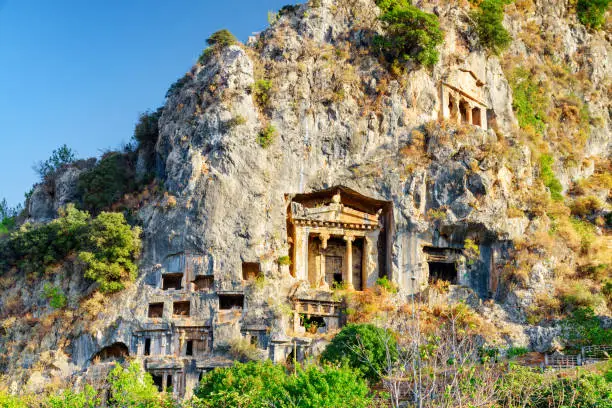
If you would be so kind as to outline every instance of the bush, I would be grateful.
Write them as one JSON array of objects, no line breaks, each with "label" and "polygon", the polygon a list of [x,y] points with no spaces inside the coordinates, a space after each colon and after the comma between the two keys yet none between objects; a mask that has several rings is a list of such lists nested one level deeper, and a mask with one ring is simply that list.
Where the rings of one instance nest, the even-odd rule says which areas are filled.
[{"label": "bush", "polygon": [[276,136],[276,128],[270,124],[259,132],[257,139],[258,144],[264,149],[268,147],[273,143]]},{"label": "bush", "polygon": [[56,309],[60,309],[66,306],[67,300],[66,296],[64,294],[61,289],[55,286],[46,283],[44,286],[43,293],[45,299],[49,299],[50,301],[49,303],[52,308]]},{"label": "bush", "polygon": [[563,201],[562,190],[562,186],[560,182],[556,177],[553,171],[552,166],[554,162],[554,158],[549,155],[542,155],[540,158],[540,177],[546,187],[550,190],[551,198],[555,201]]},{"label": "bush", "polygon": [[513,70],[508,77],[513,93],[513,108],[516,114],[520,127],[524,129],[533,129],[534,132],[541,135],[547,126],[545,122],[546,116],[545,110],[549,102],[542,87],[534,78],[531,72],[524,68],[520,67]]},{"label": "bush", "polygon": [[358,370],[372,383],[378,382],[383,374],[385,375],[390,362],[394,362],[398,358],[396,340],[392,332],[375,326],[371,324],[348,324],[334,337],[321,356],[321,361],[339,364],[347,363],[351,368]]},{"label": "bush", "polygon": [[268,360],[264,362],[236,363],[231,367],[217,369],[204,376],[195,392],[199,406],[204,408],[221,407],[231,408],[246,407],[338,408],[345,407],[366,408],[372,403],[367,386],[363,380],[356,378],[353,372],[347,368],[321,367],[311,366],[305,369],[297,368],[294,376],[288,375],[284,368]]},{"label": "bush", "polygon": [[578,0],[576,7],[577,15],[580,22],[589,28],[598,29],[602,27],[605,23],[605,14],[610,4],[610,0]]},{"label": "bush", "polygon": [[259,106],[263,108],[267,107],[270,99],[270,93],[272,89],[272,81],[270,80],[261,79],[254,82],[252,86],[252,92],[256,102]]},{"label": "bush", "polygon": [[136,270],[135,260],[138,256],[140,247],[140,228],[132,228],[126,223],[123,214],[115,213],[102,213],[93,220],[87,212],[78,210],[72,205],[60,210],[58,218],[46,224],[35,226],[27,224],[11,234],[7,240],[0,243],[0,271],[4,272],[13,267],[18,267],[25,273],[48,271],[65,260],[71,253],[77,253],[79,259],[86,264],[85,277],[99,282],[103,291],[110,292],[122,289],[125,283],[133,280]]},{"label": "bush", "polygon": [[64,166],[72,163],[76,161],[76,153],[65,144],[53,151],[48,160],[41,161],[34,165],[34,169],[39,175],[41,179],[45,179]]},{"label": "bush", "polygon": [[124,368],[117,363],[108,375],[107,380],[109,387],[109,398],[110,406],[117,407],[131,407],[154,408],[162,406],[163,399],[153,382],[152,377],[147,373],[142,371],[140,365],[136,362],[132,362],[128,367]]},{"label": "bush", "polygon": [[566,337],[575,348],[579,348],[583,346],[594,345],[607,345],[612,344],[612,330],[602,328],[601,323],[591,307],[580,307],[573,311],[572,316],[562,321],[565,331]]},{"label": "bush", "polygon": [[15,228],[16,222],[16,218],[22,210],[21,204],[15,207],[10,207],[4,198],[0,203],[0,237]]},{"label": "bush", "polygon": [[149,150],[153,149],[155,146],[159,137],[159,130],[158,123],[163,111],[162,106],[152,113],[148,111],[139,116],[139,120],[135,127],[133,137],[139,143],[140,147]]},{"label": "bush", "polygon": [[378,278],[376,281],[376,285],[380,287],[385,289],[387,292],[392,293],[397,293],[398,291],[397,285],[396,285],[387,278],[387,276],[383,276],[382,278]]},{"label": "bush", "polygon": [[285,255],[286,256],[280,256],[277,261],[279,265],[291,265],[291,260],[289,256]]},{"label": "bush", "polygon": [[82,392],[75,392],[71,390],[63,390],[62,392],[46,397],[41,405],[46,408],[95,408],[101,406],[101,400],[98,396],[94,388],[90,385],[86,384]]},{"label": "bush", "polygon": [[92,221],[84,243],[85,250],[79,253],[78,258],[88,266],[84,276],[99,283],[101,292],[114,292],[124,289],[125,283],[134,281],[137,273],[137,267],[134,261],[139,255],[141,245],[139,236],[141,231],[139,227],[131,228],[126,222],[122,213],[107,213],[103,212]]},{"label": "bush", "polygon": [[135,191],[137,187],[135,176],[135,169],[134,158],[132,154],[124,154],[117,152],[112,152],[105,155],[95,167],[88,171],[82,173],[79,177],[77,185],[82,198],[83,208],[88,211],[95,214],[105,209],[108,209],[114,203],[121,199],[125,194]]},{"label": "bush", "polygon": [[204,50],[200,56],[198,60],[198,64],[205,64],[209,57],[214,54],[219,52],[227,47],[238,43],[238,41],[234,35],[230,31],[226,29],[222,29],[212,34],[206,41],[209,47]]},{"label": "bush", "polygon": [[386,35],[376,37],[374,43],[386,56],[388,61],[392,62],[397,60],[404,61],[414,60],[425,66],[433,66],[439,60],[439,54],[435,47],[443,43],[444,38],[439,23],[438,17],[433,14],[427,13],[411,5],[405,0],[392,1],[387,0],[377,2],[383,12],[380,18],[385,26]]},{"label": "bush", "polygon": [[570,206],[572,215],[580,217],[587,217],[593,215],[604,208],[603,204],[599,198],[595,196],[589,196],[583,197],[576,198]]},{"label": "bush", "polygon": [[480,42],[483,46],[496,54],[501,53],[511,42],[512,38],[508,31],[503,26],[504,6],[512,1],[505,0],[483,0],[479,5],[477,11],[473,12],[471,16],[474,22],[476,31]]},{"label": "bush", "polygon": [[511,359],[515,357],[519,357],[524,355],[528,353],[529,351],[530,350],[524,347],[511,347],[507,350],[506,354],[509,359]]}]

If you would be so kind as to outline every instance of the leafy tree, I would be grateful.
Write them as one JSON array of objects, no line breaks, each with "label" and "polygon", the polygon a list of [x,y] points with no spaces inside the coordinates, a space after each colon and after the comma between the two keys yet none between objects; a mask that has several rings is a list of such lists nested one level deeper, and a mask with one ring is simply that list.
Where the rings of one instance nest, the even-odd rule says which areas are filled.
[{"label": "leafy tree", "polygon": [[123,197],[125,194],[136,190],[137,186],[135,178],[135,168],[133,155],[116,152],[112,152],[103,156],[99,163],[92,169],[81,174],[78,181],[77,185],[82,198],[83,206],[85,209],[95,214],[109,207]]},{"label": "leafy tree", "polygon": [[79,259],[88,266],[84,276],[99,283],[101,292],[114,292],[124,289],[125,283],[135,280],[137,268],[134,262],[140,251],[140,228],[136,227],[132,229],[126,222],[123,214],[103,212],[93,220],[90,227],[84,243],[85,250],[79,253]]},{"label": "leafy tree", "polygon": [[158,408],[162,405],[163,398],[154,384],[151,376],[142,370],[140,366],[137,362],[132,362],[125,368],[118,364],[116,364],[112,371],[108,374],[107,381],[109,385],[110,396],[109,401],[111,406],[116,407],[123,407]]},{"label": "leafy tree", "polygon": [[443,43],[444,38],[440,26],[438,17],[433,14],[427,13],[411,5],[406,0],[394,1],[387,0],[378,3],[384,12],[380,18],[385,26],[386,35],[375,37],[375,44],[386,54],[388,61],[403,61],[414,60],[426,66],[432,66],[439,60],[439,54],[435,47]]},{"label": "leafy tree", "polygon": [[587,27],[593,29],[600,29],[605,23],[605,14],[610,4],[610,0],[578,0],[576,7],[577,14],[579,21]]},{"label": "leafy tree", "polygon": [[284,368],[268,360],[264,362],[235,363],[232,367],[216,369],[204,377],[195,392],[197,399],[197,406],[205,408],[219,407],[230,408],[248,407],[259,408],[269,407],[286,408],[340,408],[347,407],[364,408],[370,406],[372,401],[365,381],[355,377],[354,373],[348,368],[324,367],[309,366],[305,369],[298,368],[295,376],[287,374]]},{"label": "leafy tree", "polygon": [[512,1],[510,0],[483,0],[479,5],[477,11],[473,12],[471,16],[474,22],[477,34],[482,45],[486,48],[497,54],[501,53],[512,42],[512,37],[502,24],[504,15],[504,6]]},{"label": "leafy tree", "polygon": [[[71,390],[65,390],[55,395],[47,396],[41,405],[46,408],[95,408],[100,406],[101,401],[93,387],[87,384],[86,384],[82,392],[75,392]],[[2,406],[1,402],[0,406]]]},{"label": "leafy tree", "polygon": [[76,160],[76,153],[65,144],[52,151],[51,156],[47,160],[38,162],[34,166],[34,170],[40,175],[41,179],[45,179],[52,174],[65,165],[72,163]]},{"label": "leafy tree", "polygon": [[612,330],[602,328],[601,323],[595,314],[592,308],[588,307],[583,307],[573,311],[572,316],[563,321],[563,325],[566,331],[567,338],[574,346],[578,348],[589,345],[601,345],[612,344]]},{"label": "leafy tree", "polygon": [[159,107],[156,111],[150,112],[146,112],[140,115],[134,131],[134,139],[139,143],[140,147],[147,149],[152,149],[157,142],[159,135],[159,129],[158,125],[159,119],[163,111],[163,107]]},{"label": "leafy tree", "polygon": [[4,198],[0,203],[0,236],[7,233],[15,227],[15,220],[17,216],[22,210],[21,204],[15,207],[10,207]]},{"label": "leafy tree", "polygon": [[286,387],[287,393],[290,397],[288,407],[309,408],[341,408],[345,407],[358,408],[366,408],[372,406],[372,400],[369,389],[365,381],[356,378],[353,370],[346,366],[337,368],[329,366],[321,368],[312,365],[304,369],[300,369],[295,377],[290,377]]},{"label": "leafy tree", "polygon": [[222,29],[212,34],[206,41],[209,47],[204,50],[198,59],[198,63],[205,64],[209,57],[214,54],[219,52],[227,47],[238,43],[238,41],[234,35],[230,31],[226,29]]},{"label": "leafy tree", "polygon": [[366,379],[373,383],[379,381],[389,364],[398,358],[396,341],[393,334],[390,330],[377,327],[371,324],[349,324],[342,329],[332,340],[322,354],[321,358],[323,362],[338,363],[347,363],[350,367],[363,373]]}]

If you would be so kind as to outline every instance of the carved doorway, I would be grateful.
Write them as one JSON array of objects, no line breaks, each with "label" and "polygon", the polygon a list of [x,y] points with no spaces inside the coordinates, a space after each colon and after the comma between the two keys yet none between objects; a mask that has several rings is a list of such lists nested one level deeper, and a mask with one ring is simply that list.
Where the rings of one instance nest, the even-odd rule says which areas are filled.
[{"label": "carved doorway", "polygon": [[343,257],[339,256],[325,256],[325,279],[327,284],[331,287],[336,283],[342,283]]}]

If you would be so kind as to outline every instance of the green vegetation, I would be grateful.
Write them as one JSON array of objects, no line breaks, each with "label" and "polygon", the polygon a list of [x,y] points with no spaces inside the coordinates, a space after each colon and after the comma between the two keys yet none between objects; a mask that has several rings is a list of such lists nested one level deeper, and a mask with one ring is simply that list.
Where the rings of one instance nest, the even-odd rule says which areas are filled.
[{"label": "green vegetation", "polygon": [[198,406],[203,408],[224,407],[228,408],[251,407],[304,408],[335,408],[342,407],[367,408],[372,402],[366,382],[356,377],[353,371],[347,368],[323,367],[309,366],[305,368],[297,367],[295,375],[289,375],[282,366],[267,362],[236,363],[233,367],[217,369],[205,376],[195,392]]},{"label": "green vegetation", "polygon": [[576,7],[577,14],[579,21],[587,27],[593,29],[600,29],[605,23],[605,14],[610,4],[610,0],[578,0]]},{"label": "green vegetation", "polygon": [[389,364],[397,359],[397,351],[396,340],[392,332],[375,326],[371,324],[347,324],[334,338],[321,355],[321,361],[339,364],[346,364],[353,369],[361,372],[366,379],[373,383],[379,381],[382,375],[388,374],[385,371]]},{"label": "green vegetation", "polygon": [[151,377],[148,373],[144,373],[138,363],[132,362],[125,368],[117,364],[109,374],[107,380],[109,384],[109,392],[110,396],[109,401],[111,406],[116,407],[161,407],[164,400],[163,396],[159,393]]},{"label": "green vegetation", "polygon": [[76,153],[65,144],[54,150],[49,158],[34,165],[34,169],[43,180],[52,175],[63,166],[73,163],[76,159]]},{"label": "green vegetation", "polygon": [[530,350],[524,347],[510,347],[507,351],[506,356],[507,354],[508,359],[511,359],[515,357],[519,357],[524,355],[528,353],[529,351]]},{"label": "green vegetation", "polygon": [[285,255],[286,256],[282,256],[278,257],[277,261],[279,265],[291,265],[291,260],[289,256]]},{"label": "green vegetation", "polygon": [[135,127],[133,137],[138,142],[139,146],[146,154],[147,165],[150,167],[154,161],[155,147],[159,137],[159,129],[158,124],[163,110],[162,106],[153,112],[146,112],[140,115],[138,122]]},{"label": "green vegetation", "polygon": [[15,207],[10,207],[4,198],[0,203],[0,237],[6,234],[14,228],[16,224],[16,218],[22,210],[22,208],[20,205]]},{"label": "green vegetation", "polygon": [[49,300],[50,306],[55,309],[60,309],[66,306],[67,301],[66,297],[60,288],[47,283],[44,285],[43,292],[44,298]]},{"label": "green vegetation", "polygon": [[205,64],[209,57],[214,54],[219,52],[227,47],[238,43],[238,41],[234,35],[230,31],[226,29],[222,29],[212,34],[206,41],[209,47],[204,50],[200,56],[198,60],[198,64]]},{"label": "green vegetation", "polygon": [[548,105],[548,101],[542,87],[534,78],[534,75],[528,70],[521,67],[517,67],[507,76],[513,91],[513,107],[516,113],[519,124],[524,130],[530,128],[536,133],[541,135],[544,132],[546,125],[545,119],[547,114],[545,110]]},{"label": "green vegetation", "polygon": [[392,293],[397,293],[398,289],[396,284],[395,284],[386,277],[388,276],[384,276],[382,277],[377,279],[376,281],[376,285],[380,287],[385,289],[387,292]]},{"label": "green vegetation", "polygon": [[276,135],[276,129],[271,123],[259,132],[257,139],[258,144],[263,148],[267,148],[274,142]]},{"label": "green vegetation", "polygon": [[432,66],[439,60],[439,54],[435,47],[443,43],[444,38],[437,15],[424,12],[418,8],[413,6],[407,0],[380,0],[376,3],[381,9],[382,13],[380,18],[385,27],[385,35],[376,37],[374,43],[385,55],[388,61],[392,63],[396,61],[404,62],[412,60],[426,66]]},{"label": "green vegetation", "polygon": [[553,171],[552,166],[554,162],[554,158],[549,155],[542,155],[540,158],[540,177],[546,187],[550,190],[551,198],[555,201],[563,201],[562,190],[562,186],[560,182],[556,177]]},{"label": "green vegetation", "polygon": [[607,345],[612,344],[612,330],[602,328],[601,323],[591,307],[582,307],[573,311],[572,315],[563,321],[563,325],[566,332],[566,336],[573,346],[578,349],[583,346],[594,345]]},{"label": "green vegetation", "polygon": [[92,220],[86,211],[77,210],[72,204],[61,210],[58,218],[46,224],[36,225],[25,224],[19,230],[12,232],[7,240],[0,242],[0,271],[5,272],[14,266],[25,272],[50,273],[71,254],[75,253],[86,266],[85,277],[99,283],[101,291],[110,292],[120,290],[135,278],[136,268],[135,261],[138,256],[140,247],[140,228],[132,228],[126,223],[123,214],[115,213],[102,213]]},{"label": "green vegetation", "polygon": [[512,40],[512,38],[508,31],[503,26],[504,6],[513,0],[483,0],[479,5],[477,10],[470,15],[475,25],[475,30],[478,35],[480,43],[486,48],[496,54],[498,54],[508,47]]},{"label": "green vegetation", "polygon": [[272,88],[272,80],[258,79],[260,80],[255,81],[252,87],[252,92],[256,102],[259,106],[263,108],[267,107],[270,99],[270,95]]},{"label": "green vegetation", "polygon": [[[136,190],[137,186],[135,179],[135,158],[133,153],[110,152],[102,157],[99,163],[93,168],[81,174],[78,181],[78,188],[82,198],[83,208],[91,213],[96,214],[103,210],[108,208],[128,193]],[[144,139],[144,131],[142,136]]]},{"label": "green vegetation", "polygon": [[480,258],[480,249],[478,244],[474,240],[467,238],[464,242],[464,255],[466,256],[468,264],[471,265]]}]

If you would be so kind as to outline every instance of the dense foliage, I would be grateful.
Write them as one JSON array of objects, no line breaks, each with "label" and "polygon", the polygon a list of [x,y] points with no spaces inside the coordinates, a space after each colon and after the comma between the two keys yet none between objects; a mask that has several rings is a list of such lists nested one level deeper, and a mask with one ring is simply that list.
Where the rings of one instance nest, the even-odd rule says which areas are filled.
[{"label": "dense foliage", "polygon": [[132,192],[138,187],[135,178],[135,158],[133,153],[129,153],[111,152],[103,156],[99,163],[93,168],[81,174],[78,181],[78,188],[82,198],[83,208],[91,213],[96,214],[103,210],[108,208],[120,199],[127,193]]},{"label": "dense foliage", "polygon": [[439,60],[439,54],[436,47],[442,43],[444,39],[437,16],[427,13],[411,5],[407,0],[383,0],[377,2],[382,12],[380,19],[385,24],[385,35],[376,37],[375,44],[385,55],[389,61],[398,61],[402,62],[413,60],[425,66],[432,66]]},{"label": "dense foliage", "polygon": [[131,228],[126,222],[123,215],[118,213],[102,213],[92,220],[88,212],[77,210],[74,206],[70,205],[60,211],[58,218],[46,224],[38,225],[25,224],[19,229],[11,233],[6,241],[0,242],[0,267],[3,272],[14,266],[27,273],[32,272],[50,272],[71,254],[78,254],[78,258],[84,263],[86,268],[85,277],[98,282],[102,291],[111,292],[122,289],[126,283],[134,280],[136,269],[135,261],[140,251],[140,228]]},{"label": "dense foliage", "polygon": [[396,341],[392,332],[375,326],[371,324],[347,324],[333,339],[323,352],[321,359],[325,362],[345,364],[354,369],[362,372],[365,378],[374,383],[378,381],[384,373],[389,364],[389,360],[394,361],[397,357],[397,348]]},{"label": "dense foliage", "polygon": [[263,408],[273,406],[279,408],[319,408],[368,407],[372,400],[366,383],[355,376],[349,368],[322,367],[310,366],[303,369],[298,367],[295,375],[288,374],[283,367],[267,361],[263,362],[237,363],[231,367],[214,370],[203,378],[195,393],[198,398],[197,406],[209,408],[218,407],[232,408],[245,407]]},{"label": "dense foliage", "polygon": [[12,207],[8,205],[6,199],[3,199],[0,203],[0,236],[1,236],[7,233],[15,227],[15,222],[16,218],[23,208],[20,206]]},{"label": "dense foliage", "polygon": [[512,37],[502,24],[504,15],[504,6],[510,2],[509,0],[483,0],[479,5],[477,10],[471,14],[480,43],[486,48],[497,54],[503,51],[512,42]]},{"label": "dense foliage", "polygon": [[159,130],[158,123],[164,108],[159,108],[153,112],[146,112],[140,115],[138,122],[135,127],[133,138],[138,142],[140,148],[145,152],[147,160],[150,164],[153,160],[154,150],[159,137]]},{"label": "dense foliage", "polygon": [[52,151],[51,156],[47,160],[39,162],[34,166],[34,170],[40,175],[41,179],[44,179],[56,172],[59,169],[65,165],[73,163],[76,159],[76,153],[65,144]]},{"label": "dense foliage", "polygon": [[238,41],[234,35],[230,31],[226,29],[222,29],[212,34],[206,41],[209,47],[204,50],[198,59],[198,63],[204,64],[210,56],[222,50],[227,47],[238,43]]},{"label": "dense foliage", "polygon": [[586,26],[593,29],[600,29],[605,23],[605,14],[610,4],[610,0],[578,0],[576,7],[577,15],[580,22]]},{"label": "dense foliage", "polygon": [[584,307],[574,310],[571,316],[564,320],[565,335],[572,345],[577,349],[583,346],[596,345],[612,345],[612,330],[602,328],[600,320],[595,314],[592,308],[588,307]]},{"label": "dense foliage", "polygon": [[259,145],[263,148],[267,148],[267,147],[271,146],[275,139],[277,131],[275,127],[271,123],[269,125],[262,129],[259,133],[257,137],[257,141]]}]

